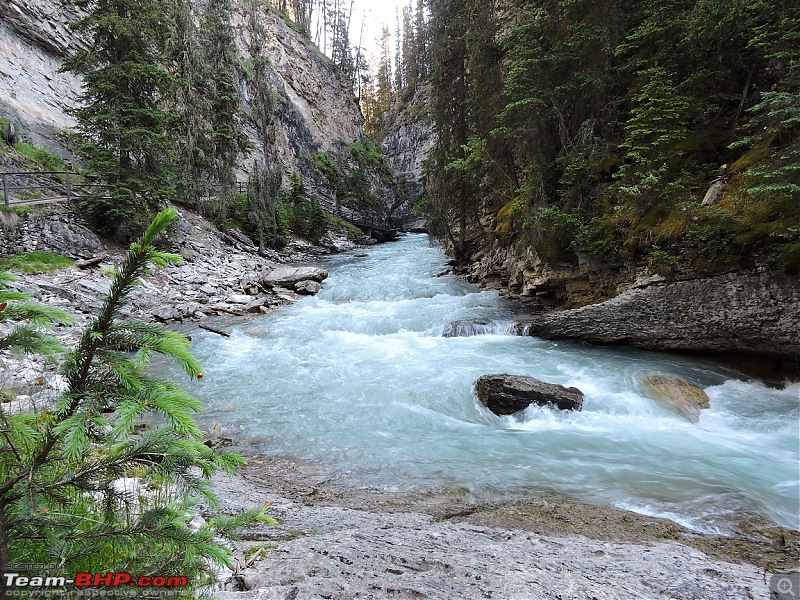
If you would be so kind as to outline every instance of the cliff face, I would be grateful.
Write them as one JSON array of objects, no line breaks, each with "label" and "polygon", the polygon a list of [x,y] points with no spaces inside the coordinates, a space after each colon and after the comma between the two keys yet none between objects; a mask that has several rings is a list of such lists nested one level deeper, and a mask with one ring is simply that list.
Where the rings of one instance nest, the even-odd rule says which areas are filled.
[{"label": "cliff face", "polygon": [[408,196],[415,197],[421,196],[423,184],[423,164],[432,152],[436,140],[428,110],[430,99],[430,88],[428,83],[419,88],[410,102],[399,110],[388,127],[387,132],[380,141],[380,145],[386,154],[389,164],[409,185]]},{"label": "cliff face", "polygon": [[[276,112],[276,142],[286,178],[295,171],[301,175],[308,189],[319,198],[325,208],[331,209],[335,202],[335,191],[315,167],[314,158],[318,152],[325,152],[342,162],[349,160],[348,145],[363,138],[363,118],[349,83],[339,75],[333,63],[308,41],[295,32],[277,15],[267,11],[264,18],[267,37],[264,41],[266,53],[269,57],[270,82],[278,96]],[[242,164],[243,179],[254,157],[263,156],[263,147],[257,143],[255,152]],[[244,27],[239,27],[238,47],[243,57],[247,57]],[[244,82],[243,86],[246,103],[252,92]],[[251,137],[256,138],[255,130],[250,130]]]},{"label": "cliff face", "polygon": [[73,3],[66,0],[34,0],[30,1],[0,0],[0,72],[0,117],[10,117],[19,124],[23,135],[35,143],[53,145],[58,132],[70,127],[74,122],[64,111],[80,93],[81,81],[71,74],[57,72],[63,56],[79,47],[80,42],[69,30],[67,23],[78,18],[78,12]]},{"label": "cliff face", "polygon": [[[267,35],[264,45],[269,58],[270,82],[278,98],[276,114],[276,142],[287,180],[292,171],[300,173],[308,189],[319,197],[325,208],[331,208],[335,201],[335,192],[314,166],[314,156],[321,150],[345,162],[351,158],[347,149],[351,143],[362,139],[363,118],[349,83],[339,75],[334,64],[272,12],[264,11],[264,22]],[[77,20],[80,14],[74,3],[62,0],[0,0],[0,105],[0,117],[10,117],[19,124],[22,137],[57,151],[62,150],[58,134],[75,124],[65,111],[81,93],[81,80],[70,74],[57,72],[64,56],[80,47],[82,43],[69,29],[68,23]],[[239,169],[239,180],[245,180],[253,159],[264,155],[254,127],[248,131],[255,144],[255,151],[243,160]],[[240,59],[248,59],[243,27],[237,27],[240,34],[238,41]],[[252,90],[242,81],[246,102]],[[239,15],[233,18],[241,25],[243,17]]]}]

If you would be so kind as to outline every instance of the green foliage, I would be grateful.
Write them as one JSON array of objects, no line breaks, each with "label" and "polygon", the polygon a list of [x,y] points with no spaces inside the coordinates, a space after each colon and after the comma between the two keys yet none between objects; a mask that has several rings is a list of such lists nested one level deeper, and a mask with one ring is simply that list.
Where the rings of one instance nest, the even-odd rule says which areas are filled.
[{"label": "green foliage", "polygon": [[317,198],[308,195],[301,177],[298,173],[293,173],[291,177],[287,200],[291,208],[291,229],[305,237],[314,244],[318,244],[320,239],[327,230],[327,222],[326,215]]},{"label": "green foliage", "polygon": [[363,236],[364,234],[362,230],[352,223],[336,215],[326,213],[325,217],[328,229],[336,227],[347,229],[350,235],[357,237]]},{"label": "green foliage", "polygon": [[221,224],[226,220],[227,205],[233,195],[236,181],[234,170],[237,159],[249,150],[249,143],[243,127],[242,95],[238,85],[241,73],[236,55],[235,34],[232,23],[232,8],[230,0],[211,0],[204,5],[200,15],[196,15],[197,7],[193,3],[183,0],[174,4],[175,33],[167,51],[173,65],[171,71],[177,78],[176,92],[171,99],[170,109],[174,116],[171,123],[171,135],[176,139],[177,168],[180,176],[176,190],[193,204],[200,205],[207,196],[215,196],[218,200],[218,214],[213,215]]},{"label": "green foliage", "polygon": [[57,339],[45,333],[57,324],[72,324],[73,318],[63,311],[30,302],[31,298],[28,294],[9,290],[6,284],[17,279],[12,275],[0,269],[0,323],[12,325],[10,329],[0,335],[0,351],[10,351],[14,354],[40,354],[54,358],[64,349]]},{"label": "green foliage", "polygon": [[373,194],[372,187],[367,178],[366,171],[361,168],[356,168],[348,171],[340,180],[337,189],[337,197],[344,200],[354,200],[357,205],[361,207],[366,207],[375,206],[377,202],[377,198]]},{"label": "green foliage", "polygon": [[0,151],[3,151],[4,146],[16,144],[17,132],[17,124],[12,120],[4,117],[0,117]]},{"label": "green foliage", "polygon": [[25,142],[21,142],[14,143],[14,148],[19,152],[38,165],[42,170],[49,171],[65,171],[65,165],[62,158],[46,150]]},{"label": "green foliage", "polygon": [[[188,575],[192,592],[209,583],[215,565],[230,564],[230,553],[218,536],[231,534],[237,527],[257,520],[273,522],[262,510],[214,520],[194,531],[189,527],[191,511],[200,497],[214,507],[219,503],[208,486],[208,478],[220,469],[231,473],[243,464],[243,457],[207,448],[192,415],[201,408],[200,403],[172,383],[146,373],[153,352],[176,360],[193,379],[202,375],[185,337],[155,324],[119,319],[138,279],[147,273],[150,263],[160,266],[180,258],[154,250],[155,238],[176,218],[174,209],[160,212],[138,242],[134,243],[116,275],[101,310],[61,367],[68,389],[54,405],[42,407],[36,412],[8,415],[0,408],[0,525],[0,569],[7,571],[9,564],[57,562],[62,575],[71,576],[78,572],[131,572],[138,575]],[[137,426],[147,417],[149,423],[145,429]]]},{"label": "green foliage", "polygon": [[351,144],[349,148],[350,152],[362,166],[382,167],[386,166],[386,158],[381,149],[368,139],[366,139],[362,142],[355,142]]},{"label": "green foliage", "polygon": [[680,266],[679,260],[667,251],[654,244],[648,254],[648,265],[652,271],[666,277],[672,276]]},{"label": "green foliage", "polygon": [[91,197],[82,205],[101,227],[112,230],[135,215],[141,216],[152,212],[171,195],[173,184],[174,145],[167,135],[171,114],[165,109],[165,101],[175,88],[175,79],[163,65],[167,42],[173,25],[173,18],[167,11],[167,6],[154,0],[100,0],[92,3],[84,2],[89,12],[72,27],[87,39],[87,46],[66,59],[62,68],[83,76],[83,91],[77,108],[70,111],[77,121],[75,132],[75,151],[85,159],[89,172],[107,186],[102,192]]},{"label": "green foliage", "polygon": [[[799,75],[800,9],[783,1],[659,0],[655,2],[564,0],[534,3],[431,0],[432,115],[437,140],[427,169],[426,207],[432,232],[444,238],[457,259],[466,261],[490,239],[486,215],[499,214],[491,228],[502,243],[533,246],[546,260],[573,260],[578,250],[610,259],[651,263],[667,271],[666,256],[650,254],[654,243],[680,261],[705,270],[760,262],[785,266],[797,240],[791,229],[800,219]],[[702,195],[720,174],[729,182],[713,212],[699,206]]]},{"label": "green foliage", "polygon": [[625,152],[626,162],[614,175],[618,182],[618,188],[623,197],[632,204],[644,210],[657,203],[679,197],[685,183],[685,167],[681,162],[683,151],[682,146],[688,138],[688,100],[677,93],[667,72],[662,68],[653,68],[637,74],[646,81],[641,90],[635,97],[631,115],[624,128],[625,138],[619,145]]},{"label": "green foliage", "polygon": [[320,152],[315,155],[314,159],[315,165],[318,169],[332,186],[337,187],[342,175],[342,169],[333,158],[325,152]]},{"label": "green foliage", "polygon": [[268,242],[274,248],[286,231],[281,231],[281,225],[279,217],[279,198],[282,176],[276,151],[262,163],[255,162],[251,171],[247,189],[248,221],[256,233],[260,251],[263,252]]},{"label": "green foliage", "polygon": [[579,217],[573,214],[565,212],[555,206],[547,206],[539,209],[532,220],[528,224],[526,229],[529,233],[529,238],[543,260],[551,262],[559,262],[570,261],[574,258],[573,245],[583,226]]},{"label": "green foliage", "polygon": [[50,273],[59,269],[68,267],[74,264],[74,260],[64,256],[47,252],[29,252],[0,259],[0,270],[7,270],[16,271],[27,274]]}]

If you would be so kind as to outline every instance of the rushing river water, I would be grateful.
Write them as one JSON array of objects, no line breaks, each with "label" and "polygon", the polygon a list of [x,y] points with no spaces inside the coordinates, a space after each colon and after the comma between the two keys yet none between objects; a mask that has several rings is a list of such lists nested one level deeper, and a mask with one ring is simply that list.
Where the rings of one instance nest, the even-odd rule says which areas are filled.
[{"label": "rushing river water", "polygon": [[[429,246],[426,236],[416,235],[368,250],[369,257],[338,256],[324,265],[331,272],[320,293],[289,307],[232,326],[230,339],[200,331],[193,333],[193,349],[205,367],[205,379],[189,388],[207,404],[201,424],[219,423],[228,436],[253,450],[298,457],[332,468],[355,483],[389,490],[464,487],[481,497],[516,497],[542,490],[667,517],[702,531],[724,530],[731,514],[757,513],[798,529],[800,384],[777,391],[710,364],[646,352],[559,343],[502,334],[515,317],[511,303],[449,276],[437,277],[446,260],[441,250]],[[586,395],[583,412],[567,413],[536,407],[514,417],[497,417],[478,404],[471,390],[476,378],[487,373],[528,374],[549,382],[579,387]],[[644,396],[637,387],[637,376],[650,371],[676,373],[704,387],[712,402],[695,425]],[[496,324],[493,334],[445,339],[441,334],[448,322],[479,318]]]}]

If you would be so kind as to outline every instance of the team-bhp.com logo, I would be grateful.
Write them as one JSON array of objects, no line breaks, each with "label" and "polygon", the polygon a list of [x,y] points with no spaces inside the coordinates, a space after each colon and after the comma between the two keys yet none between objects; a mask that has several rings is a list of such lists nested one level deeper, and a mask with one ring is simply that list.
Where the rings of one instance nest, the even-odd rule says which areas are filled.
[{"label": "team-bhp.com logo", "polygon": [[63,588],[69,586],[77,588],[111,588],[130,587],[153,588],[184,588],[188,586],[188,578],[184,576],[167,577],[163,576],[142,576],[134,578],[130,573],[123,572],[117,573],[78,573],[73,579],[68,579],[62,576],[27,576],[14,572],[2,574],[5,589],[18,588],[28,589],[35,588]]}]

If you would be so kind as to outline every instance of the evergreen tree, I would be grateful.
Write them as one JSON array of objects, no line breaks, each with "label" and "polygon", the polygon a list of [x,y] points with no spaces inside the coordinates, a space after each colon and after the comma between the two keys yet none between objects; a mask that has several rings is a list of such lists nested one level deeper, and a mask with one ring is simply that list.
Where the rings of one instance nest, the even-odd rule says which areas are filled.
[{"label": "evergreen tree", "polygon": [[171,113],[168,134],[174,142],[175,158],[175,190],[177,198],[183,202],[194,204],[201,213],[204,209],[203,200],[210,195],[208,172],[213,158],[211,101],[205,87],[206,69],[199,43],[200,32],[195,24],[196,16],[193,3],[189,0],[175,0],[167,4],[171,12],[172,27],[166,41],[163,62],[174,79],[173,93],[165,99],[165,106]]},{"label": "evergreen tree", "polygon": [[249,150],[249,141],[244,131],[243,100],[239,85],[241,70],[238,64],[234,30],[232,23],[232,8],[230,0],[207,0],[200,28],[201,40],[201,54],[205,73],[203,90],[210,109],[210,146],[206,151],[210,156],[207,169],[207,177],[216,188],[220,199],[220,221],[224,223],[226,218],[226,203],[235,193],[236,176],[234,171],[238,158]]},{"label": "evergreen tree", "polygon": [[479,217],[478,208],[481,200],[476,191],[472,166],[481,162],[483,146],[479,140],[471,136],[468,103],[468,49],[467,45],[468,11],[464,3],[454,0],[435,0],[430,4],[433,8],[431,57],[433,89],[432,110],[436,125],[437,142],[428,171],[430,195],[431,224],[434,232],[447,238],[457,261],[466,261],[470,253],[471,236],[470,228]]},{"label": "evergreen tree", "polygon": [[270,246],[274,248],[279,240],[279,215],[279,194],[281,186],[282,176],[277,154],[273,146],[272,150],[267,156],[264,162],[254,161],[249,179],[247,191],[248,219],[255,229],[258,237],[259,253],[263,255],[268,241]]},{"label": "evergreen tree", "polygon": [[29,302],[32,298],[27,294],[7,289],[6,283],[17,280],[9,273],[0,271],[0,323],[14,324],[11,328],[0,336],[0,352],[9,351],[15,354],[40,354],[54,358],[63,348],[55,338],[45,332],[57,324],[70,324],[74,320],[63,311]]},{"label": "evergreen tree", "polygon": [[418,83],[418,77],[419,71],[417,63],[417,46],[414,29],[412,25],[411,6],[407,6],[402,8],[402,55],[403,77],[404,86],[403,93],[410,92],[412,95],[416,90]]},{"label": "evergreen tree", "polygon": [[292,212],[292,229],[313,243],[318,244],[320,239],[328,229],[324,210],[317,199],[309,197],[301,176],[296,172],[291,175],[288,197]]},{"label": "evergreen tree", "polygon": [[[202,377],[200,366],[189,351],[186,337],[157,325],[121,319],[124,305],[138,279],[146,274],[150,263],[162,265],[180,258],[153,250],[155,239],[176,217],[174,209],[162,211],[131,249],[116,275],[98,317],[87,327],[76,348],[66,358],[62,370],[68,389],[52,408],[10,416],[0,411],[0,570],[7,571],[10,564],[58,564],[62,575],[73,576],[77,572],[129,572],[149,576],[187,574],[192,590],[209,583],[215,566],[230,563],[230,552],[219,542],[219,536],[229,534],[232,527],[257,519],[270,520],[259,510],[236,517],[221,518],[196,530],[188,528],[192,507],[199,497],[216,506],[217,501],[206,480],[219,469],[232,472],[244,463],[240,456],[208,449],[192,416],[201,404],[172,383],[154,377],[145,371],[153,352],[178,360],[192,379]],[[157,418],[142,430],[137,426],[148,414]]]},{"label": "evergreen tree", "polygon": [[77,120],[77,152],[85,158],[89,171],[107,186],[89,200],[87,208],[100,225],[109,230],[116,228],[121,222],[153,211],[171,195],[172,187],[173,146],[165,134],[171,117],[164,109],[164,99],[172,92],[174,81],[163,65],[164,49],[172,24],[165,5],[154,0],[82,0],[80,4],[89,10],[88,14],[73,26],[87,41],[87,47],[66,59],[63,68],[83,76],[83,92],[79,99],[79,106],[71,112]]},{"label": "evergreen tree", "polygon": [[416,48],[415,52],[417,72],[417,81],[423,81],[427,79],[430,72],[428,51],[429,39],[428,23],[426,17],[426,0],[417,0],[417,4],[414,19],[414,37]]},{"label": "evergreen tree", "polygon": [[626,162],[615,175],[619,183],[619,189],[642,213],[660,201],[679,198],[686,184],[686,167],[681,164],[683,156],[683,145],[689,135],[687,113],[689,105],[688,100],[676,91],[667,72],[661,68],[651,68],[640,75],[647,80],[636,100],[625,128],[626,139],[619,146],[626,151]]}]

